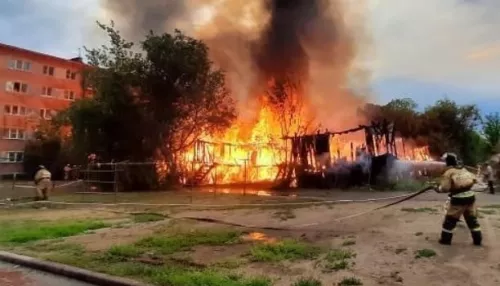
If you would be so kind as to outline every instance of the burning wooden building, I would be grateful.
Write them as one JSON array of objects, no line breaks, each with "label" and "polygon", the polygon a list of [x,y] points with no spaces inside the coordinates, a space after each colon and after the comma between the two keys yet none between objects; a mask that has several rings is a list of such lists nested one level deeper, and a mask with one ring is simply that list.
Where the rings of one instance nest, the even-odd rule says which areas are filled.
[{"label": "burning wooden building", "polygon": [[[361,125],[355,128],[334,132],[325,131],[307,135],[283,138],[291,142],[290,155],[290,160],[284,164],[280,170],[280,185],[284,187],[295,185],[299,187],[325,187],[353,185],[367,183],[374,183],[397,155],[394,124],[387,121],[374,122],[370,125]],[[364,132],[364,142],[359,141],[340,144],[338,138],[346,134]],[[348,156],[343,156],[346,147],[349,148]],[[345,149],[341,153],[341,148]]]},{"label": "burning wooden building", "polygon": [[[360,184],[376,184],[378,179],[398,155],[394,124],[386,121],[381,121],[346,130],[333,132],[329,131],[283,137],[279,140],[270,139],[265,142],[235,143],[199,140],[194,145],[192,152],[188,153],[185,159],[186,164],[184,181],[187,185],[224,184],[238,185],[243,184],[271,183],[277,186],[286,187],[294,186],[301,187],[339,187]],[[342,138],[353,134],[358,140],[346,140]]]}]

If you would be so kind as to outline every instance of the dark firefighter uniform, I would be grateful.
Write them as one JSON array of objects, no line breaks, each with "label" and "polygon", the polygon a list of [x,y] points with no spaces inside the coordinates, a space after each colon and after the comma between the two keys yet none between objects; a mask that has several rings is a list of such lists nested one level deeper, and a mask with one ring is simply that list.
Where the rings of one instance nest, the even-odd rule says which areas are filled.
[{"label": "dark firefighter uniform", "polygon": [[444,157],[448,168],[443,175],[439,185],[436,190],[438,193],[449,193],[450,200],[450,204],[445,217],[442,228],[440,243],[446,245],[450,245],[452,241],[453,231],[458,221],[463,216],[470,231],[474,245],[481,245],[482,241],[482,235],[479,223],[477,217],[477,211],[475,203],[475,193],[471,188],[477,181],[476,177],[464,168],[458,166],[457,156],[448,152]]}]

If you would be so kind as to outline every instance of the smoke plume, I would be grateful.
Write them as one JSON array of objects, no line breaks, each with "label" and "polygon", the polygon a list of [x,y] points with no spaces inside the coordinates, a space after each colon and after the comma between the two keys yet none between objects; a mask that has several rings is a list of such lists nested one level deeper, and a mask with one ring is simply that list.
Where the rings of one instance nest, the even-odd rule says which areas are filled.
[{"label": "smoke plume", "polygon": [[361,46],[367,44],[364,29],[363,5],[358,1],[336,0],[155,0],[101,0],[108,16],[113,19],[128,38],[134,40],[141,39],[146,31],[169,32],[174,28],[178,28],[193,36],[203,39],[209,47],[212,60],[226,71],[229,84],[233,93],[245,107],[242,111],[252,109],[248,100],[256,97],[263,92],[270,80],[291,75],[303,86],[305,95],[319,122],[325,127],[332,129],[350,128],[361,122],[356,110],[366,102],[366,94],[358,95],[348,85],[354,83],[356,90],[365,90],[368,83],[367,73],[357,65],[356,60],[362,53]]},{"label": "smoke plume", "polygon": [[124,31],[127,38],[134,41],[142,40],[145,34],[151,30],[158,32],[162,32],[172,30],[177,26],[176,22],[180,21],[188,12],[185,1],[181,0],[151,0],[147,1],[141,0],[102,0],[102,6],[112,20],[116,21],[120,28]]}]

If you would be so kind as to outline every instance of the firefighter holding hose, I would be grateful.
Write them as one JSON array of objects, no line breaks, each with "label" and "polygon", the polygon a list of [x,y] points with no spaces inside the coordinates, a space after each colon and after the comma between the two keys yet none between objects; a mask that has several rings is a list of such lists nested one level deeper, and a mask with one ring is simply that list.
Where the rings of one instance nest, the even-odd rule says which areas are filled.
[{"label": "firefighter holding hose", "polygon": [[36,195],[35,200],[47,200],[48,198],[48,193],[50,189],[53,186],[51,180],[51,173],[42,165],[38,166],[38,170],[35,175],[34,179],[36,187]]},{"label": "firefighter holding hose", "polygon": [[463,216],[468,227],[471,232],[472,239],[474,245],[480,246],[482,242],[482,235],[477,216],[477,211],[475,203],[475,193],[472,189],[473,185],[477,182],[477,178],[463,167],[458,165],[458,159],[456,155],[452,153],[445,153],[442,158],[446,163],[447,169],[442,176],[440,183],[435,188],[436,192],[441,193],[449,193],[450,201],[444,220],[442,227],[441,237],[439,241],[439,244],[450,245],[452,241],[454,228],[459,220]]}]

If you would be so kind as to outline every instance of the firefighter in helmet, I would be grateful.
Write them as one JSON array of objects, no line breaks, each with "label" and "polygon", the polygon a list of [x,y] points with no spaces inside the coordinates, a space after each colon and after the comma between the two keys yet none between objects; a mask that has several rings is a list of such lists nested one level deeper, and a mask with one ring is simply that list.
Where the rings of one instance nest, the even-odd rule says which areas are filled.
[{"label": "firefighter in helmet", "polygon": [[36,187],[36,200],[47,200],[49,191],[52,187],[51,177],[51,173],[42,165],[38,166],[38,170],[35,175],[34,179]]},{"label": "firefighter in helmet", "polygon": [[463,216],[471,234],[474,245],[480,246],[482,242],[482,235],[477,216],[477,211],[475,203],[475,193],[471,188],[477,181],[477,177],[458,164],[458,159],[456,155],[452,153],[445,153],[442,158],[446,163],[447,169],[442,176],[440,183],[436,187],[436,192],[441,193],[449,193],[450,201],[445,217],[442,228],[441,237],[439,241],[440,244],[449,245],[452,243],[453,231],[458,221]]}]

